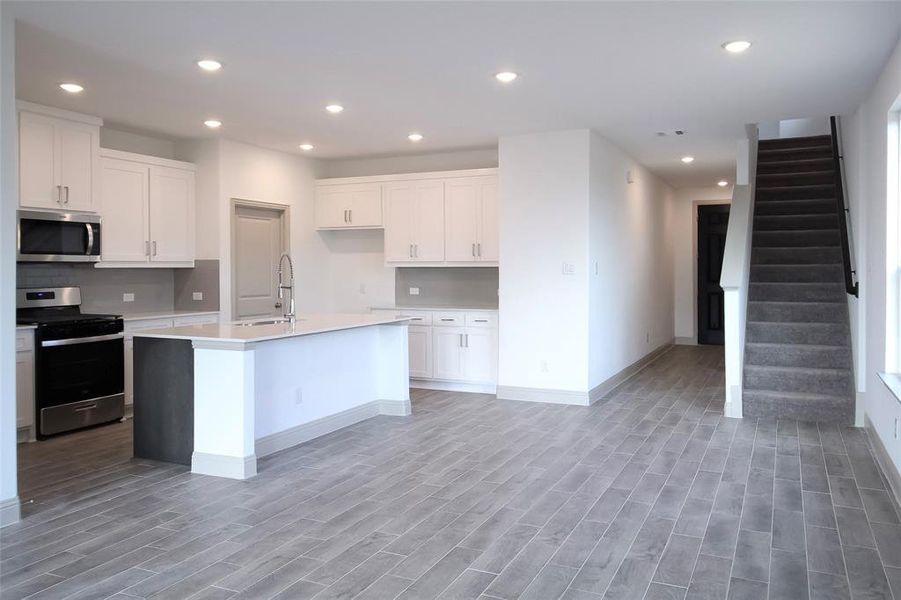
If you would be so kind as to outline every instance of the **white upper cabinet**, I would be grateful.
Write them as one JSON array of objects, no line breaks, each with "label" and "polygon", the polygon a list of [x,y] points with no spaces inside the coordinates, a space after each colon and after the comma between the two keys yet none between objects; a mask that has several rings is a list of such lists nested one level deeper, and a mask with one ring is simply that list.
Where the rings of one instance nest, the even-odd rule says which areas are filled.
[{"label": "white upper cabinet", "polygon": [[493,176],[449,179],[446,183],[445,227],[446,261],[451,262],[498,262],[497,228],[497,178]]},{"label": "white upper cabinet", "polygon": [[101,177],[102,255],[97,267],[170,267],[193,266],[195,250],[195,175],[191,164],[112,150],[102,150]]},{"label": "white upper cabinet", "polygon": [[444,261],[444,180],[428,180],[418,181],[407,181],[387,183],[384,187],[385,201],[385,262],[407,263]]},{"label": "white upper cabinet", "polygon": [[317,187],[316,198],[316,225],[318,229],[381,228],[383,224],[382,213],[382,184],[351,184],[321,185]]},{"label": "white upper cabinet", "polygon": [[87,211],[96,211],[99,197],[99,137],[100,119],[26,103],[19,103],[19,172],[20,186],[19,205],[24,208]]}]

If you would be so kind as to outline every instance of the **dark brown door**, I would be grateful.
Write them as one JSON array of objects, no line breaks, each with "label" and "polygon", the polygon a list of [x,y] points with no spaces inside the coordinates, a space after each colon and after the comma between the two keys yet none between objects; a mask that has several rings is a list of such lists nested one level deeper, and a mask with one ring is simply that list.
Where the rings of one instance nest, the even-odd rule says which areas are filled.
[{"label": "dark brown door", "polygon": [[729,213],[729,204],[699,205],[698,213],[698,343],[723,345],[724,341],[724,295],[720,283],[720,279]]}]

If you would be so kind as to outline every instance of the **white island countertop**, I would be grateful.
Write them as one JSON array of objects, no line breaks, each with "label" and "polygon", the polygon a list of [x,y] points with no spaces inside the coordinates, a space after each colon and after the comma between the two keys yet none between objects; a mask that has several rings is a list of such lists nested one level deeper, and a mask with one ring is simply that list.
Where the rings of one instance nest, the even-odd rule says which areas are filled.
[{"label": "white island countertop", "polygon": [[133,336],[168,339],[187,339],[196,342],[215,344],[220,347],[227,345],[243,346],[249,344],[295,337],[312,335],[371,326],[395,324],[408,322],[410,318],[373,314],[314,314],[312,315],[300,315],[294,324],[285,323],[246,325],[254,321],[181,326],[170,328],[136,331]]}]

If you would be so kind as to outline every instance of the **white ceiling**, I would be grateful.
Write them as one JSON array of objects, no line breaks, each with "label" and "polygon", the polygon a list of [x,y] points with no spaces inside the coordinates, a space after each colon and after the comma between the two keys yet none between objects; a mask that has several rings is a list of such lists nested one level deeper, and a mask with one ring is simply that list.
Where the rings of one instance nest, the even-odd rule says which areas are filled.
[{"label": "white ceiling", "polygon": [[[499,136],[558,129],[591,127],[611,139],[675,186],[705,185],[732,174],[735,144],[744,123],[851,112],[874,83],[901,30],[901,2],[323,2],[68,2],[4,2],[18,17],[17,88],[19,98],[102,116],[106,121],[182,139],[218,135],[300,154],[296,144],[310,140],[318,158],[340,158],[494,146]],[[727,55],[719,44],[732,39],[749,39],[755,44],[745,55]],[[201,57],[215,57],[226,65],[219,74],[201,73],[193,63]],[[522,77],[509,87],[497,83],[491,75],[502,68],[519,71]],[[69,80],[81,82],[87,90],[77,97],[62,93],[56,84]],[[201,122],[212,116],[225,122],[218,134],[207,130]],[[345,113],[335,117],[322,110],[331,101],[345,105]],[[656,137],[656,130],[686,129],[684,138]],[[411,131],[421,131],[426,139],[415,147],[405,137]],[[698,157],[689,167],[678,162],[685,153]]]}]

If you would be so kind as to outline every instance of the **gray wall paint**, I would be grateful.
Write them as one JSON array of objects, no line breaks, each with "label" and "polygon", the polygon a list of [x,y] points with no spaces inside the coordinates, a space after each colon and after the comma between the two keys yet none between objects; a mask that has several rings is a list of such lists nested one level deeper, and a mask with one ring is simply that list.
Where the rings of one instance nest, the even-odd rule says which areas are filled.
[{"label": "gray wall paint", "polygon": [[322,178],[381,175],[480,168],[493,168],[498,166],[498,156],[497,147],[436,153],[338,160],[322,160],[317,163],[316,176]]},{"label": "gray wall paint", "polygon": [[175,142],[170,139],[119,129],[115,125],[111,126],[106,125],[100,128],[100,147],[154,156],[162,158],[172,159],[176,158],[176,152]]},{"label": "gray wall paint", "polygon": [[[195,260],[195,267],[191,269],[174,269],[174,309],[179,310],[219,310],[219,260]],[[199,292],[203,293],[203,300],[193,300],[193,292]]]},{"label": "gray wall paint", "polygon": [[[498,269],[494,267],[462,268],[397,268],[395,279],[396,305],[412,307],[419,306],[469,308],[498,308]],[[409,295],[409,287],[419,287],[419,296]]]}]

